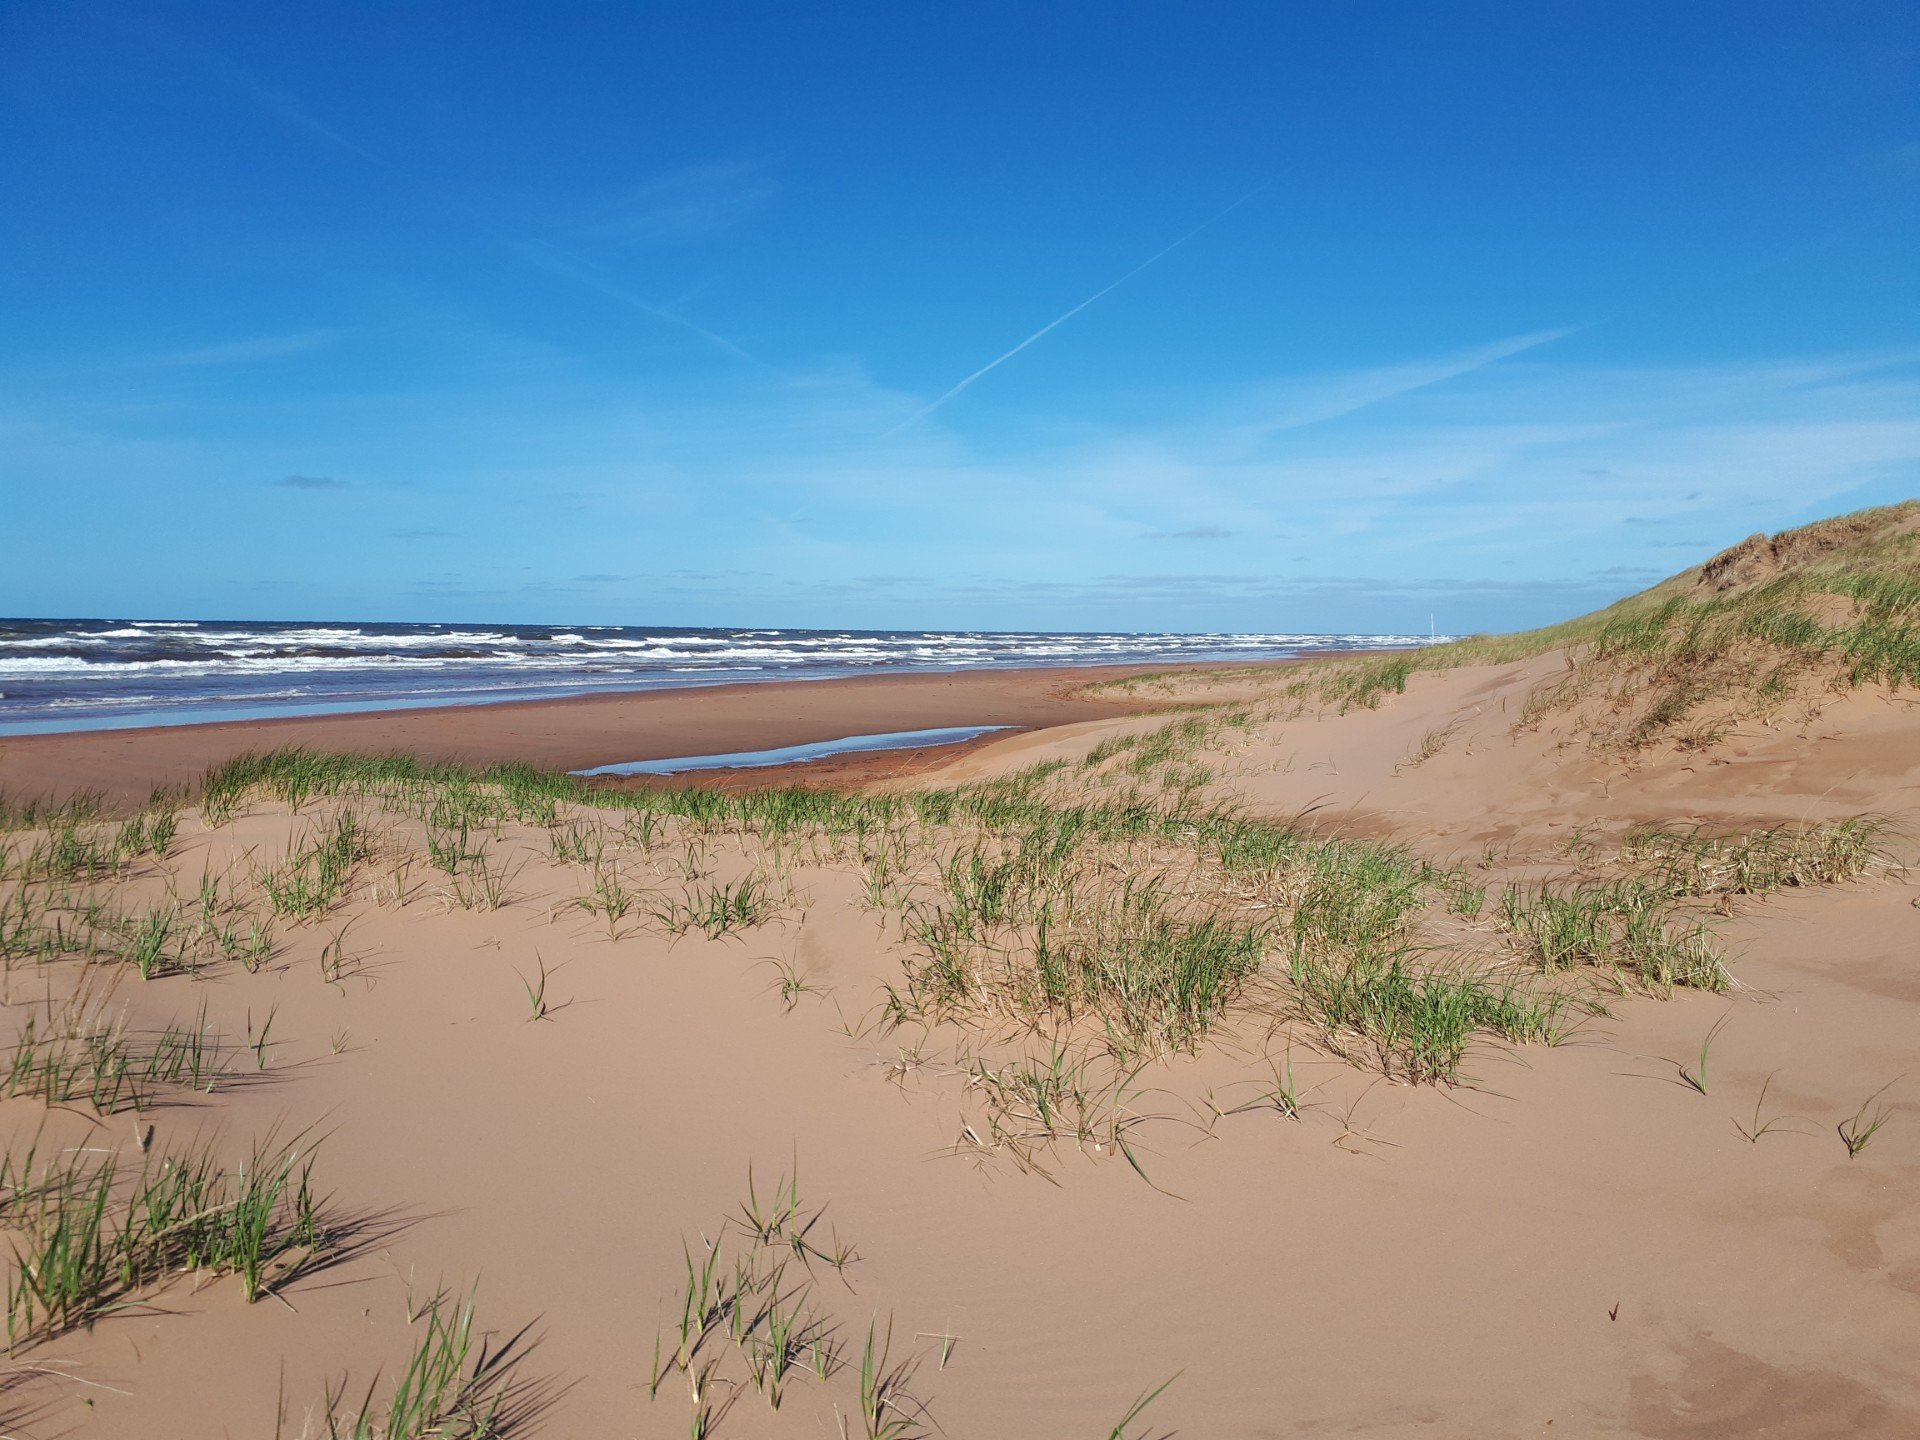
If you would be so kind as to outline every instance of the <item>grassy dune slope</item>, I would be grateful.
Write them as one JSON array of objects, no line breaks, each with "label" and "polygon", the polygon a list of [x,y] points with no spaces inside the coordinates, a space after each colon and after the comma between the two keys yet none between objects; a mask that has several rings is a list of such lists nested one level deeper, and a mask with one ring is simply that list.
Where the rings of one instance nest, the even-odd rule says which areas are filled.
[{"label": "grassy dune slope", "polygon": [[[1734,719],[1774,713],[1796,698],[1872,684],[1895,688],[1920,683],[1920,500],[1822,521],[1770,537],[1759,535],[1610,607],[1544,628],[1502,636],[1477,636],[1405,655],[1317,664],[1306,674],[1263,689],[1303,705],[1372,706],[1385,694],[1402,692],[1413,673],[1517,661],[1556,651],[1568,652],[1568,673],[1540,695],[1541,710],[1578,711],[1598,741],[1630,747],[1677,739],[1700,745]],[[1192,687],[1193,681],[1154,677],[1117,684],[1136,691]],[[1251,682],[1256,671],[1219,671],[1211,678],[1220,685]]]},{"label": "grassy dune slope", "polygon": [[[1900,1082],[1920,1016],[1896,858],[1920,801],[1920,757],[1903,714],[1866,737],[1890,782],[1861,807],[1856,718],[1754,740],[1741,729],[1920,680],[1918,504],[1754,540],[1599,613],[1540,631],[1283,674],[1227,671],[1159,686],[1193,709],[1018,737],[935,779],[881,792],[622,788],[534,770],[282,750],[242,757],[126,819],[78,803],[0,806],[0,1233],[10,1245],[0,1431],[19,1436],[244,1433],[382,1440],[554,1434],[929,1436],[1255,1432],[1283,1414],[1318,1432],[1683,1436],[1913,1433],[1920,1393],[1904,1363],[1920,1308],[1920,1219],[1903,1200],[1920,1169]],[[1458,1334],[1515,1368],[1501,1387],[1436,1336]],[[1435,841],[1437,814],[1485,838],[1466,851]],[[486,1262],[488,1307],[507,1327],[476,1321],[472,1275]]]}]

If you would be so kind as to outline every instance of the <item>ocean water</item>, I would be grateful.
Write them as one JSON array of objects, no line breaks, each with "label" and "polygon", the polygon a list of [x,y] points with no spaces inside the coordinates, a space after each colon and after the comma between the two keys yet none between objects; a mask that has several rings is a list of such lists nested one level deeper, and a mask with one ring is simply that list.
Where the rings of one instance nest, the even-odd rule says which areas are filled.
[{"label": "ocean water", "polygon": [[619,762],[571,772],[586,777],[634,775],[668,776],[708,770],[764,768],[791,765],[850,754],[944,747],[1015,727],[991,725],[938,728],[846,736],[838,739],[742,752],[726,752],[640,761]]},{"label": "ocean water", "polygon": [[1275,634],[1080,634],[437,624],[272,623],[99,620],[0,620],[0,735],[526,699],[731,682],[1008,667],[1247,660],[1428,643],[1420,636]]}]

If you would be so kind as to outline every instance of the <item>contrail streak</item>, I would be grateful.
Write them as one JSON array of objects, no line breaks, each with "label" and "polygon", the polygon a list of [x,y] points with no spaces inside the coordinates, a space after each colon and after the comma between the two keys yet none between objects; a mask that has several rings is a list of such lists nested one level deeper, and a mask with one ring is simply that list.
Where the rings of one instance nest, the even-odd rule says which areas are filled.
[{"label": "contrail streak", "polygon": [[678,327],[751,364],[769,369],[774,368],[728,338],[605,278],[586,262],[552,247],[519,241],[495,233],[494,238],[524,261],[550,274],[572,281],[637,310],[662,323]]},{"label": "contrail streak", "polygon": [[968,375],[938,397],[885,432],[891,435],[916,423],[940,408],[989,373],[1197,236],[1268,188],[1269,184],[1262,183],[1089,297],[1057,317],[999,356]]}]

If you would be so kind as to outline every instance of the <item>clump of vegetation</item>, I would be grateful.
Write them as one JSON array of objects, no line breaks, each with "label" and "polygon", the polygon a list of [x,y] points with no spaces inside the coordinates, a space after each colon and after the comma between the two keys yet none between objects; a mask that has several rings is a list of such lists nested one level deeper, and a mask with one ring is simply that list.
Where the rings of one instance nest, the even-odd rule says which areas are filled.
[{"label": "clump of vegetation", "polygon": [[138,1172],[128,1175],[113,1157],[97,1161],[84,1152],[43,1161],[36,1142],[17,1158],[11,1152],[0,1163],[0,1218],[15,1238],[15,1266],[7,1281],[6,1310],[9,1343],[14,1349],[79,1328],[184,1274],[235,1275],[249,1303],[325,1260],[331,1237],[322,1204],[312,1190],[309,1148],[296,1142],[257,1144],[248,1160],[229,1169],[206,1147],[145,1156]]},{"label": "clump of vegetation", "polygon": [[1850,1159],[1857,1158],[1865,1150],[1875,1137],[1893,1119],[1893,1109],[1882,1099],[1897,1081],[1892,1081],[1868,1097],[1853,1114],[1837,1126],[1837,1132]]},{"label": "clump of vegetation", "polygon": [[372,839],[364,824],[351,809],[342,809],[329,823],[302,845],[297,846],[281,864],[258,868],[254,876],[274,915],[301,920],[313,919],[333,909],[346,895],[355,866],[372,855]]},{"label": "clump of vegetation", "polygon": [[33,838],[21,849],[11,842],[0,845],[0,879],[12,878],[22,883],[68,883],[122,877],[141,859],[165,860],[178,829],[178,804],[169,797],[159,797],[130,819],[115,824],[98,818],[97,802],[84,798],[60,804],[0,805],[0,834],[29,834]]},{"label": "clump of vegetation", "polygon": [[1396,956],[1382,961],[1355,961],[1336,966],[1296,964],[1294,973],[1308,1013],[1324,1026],[1342,1054],[1353,1054],[1348,1036],[1366,1044],[1383,1073],[1415,1082],[1449,1081],[1456,1077],[1469,1044],[1485,1033],[1515,1043],[1556,1040],[1562,1032],[1561,1017],[1569,1002],[1565,996],[1541,993],[1473,972],[1417,967]]},{"label": "clump of vegetation", "polygon": [[28,1015],[13,1046],[0,1060],[0,1096],[31,1096],[52,1104],[84,1103],[102,1116],[147,1108],[169,1090],[211,1091],[228,1073],[227,1046],[220,1036],[209,1029],[204,1011],[190,1025],[169,1025],[155,1035],[131,1034],[121,1020],[104,1016],[83,1001],[56,1011],[51,1005],[45,1018]]},{"label": "clump of vegetation", "polygon": [[736,882],[692,886],[684,899],[668,899],[654,913],[654,919],[670,934],[679,935],[698,929],[711,940],[764,924],[773,917],[774,905],[769,885],[763,877],[749,875]]},{"label": "clump of vegetation", "polygon": [[356,1406],[347,1403],[345,1382],[327,1394],[324,1405],[325,1440],[477,1440],[507,1434],[513,1427],[517,1401],[527,1398],[527,1387],[515,1376],[525,1332],[496,1347],[475,1330],[477,1285],[461,1298],[439,1291],[419,1310],[410,1310],[409,1323],[424,1328],[384,1404],[376,1403],[377,1377]]},{"label": "clump of vegetation", "polygon": [[[789,1383],[808,1374],[825,1383],[849,1366],[839,1327],[826,1313],[816,1292],[816,1264],[844,1282],[857,1255],[823,1227],[825,1209],[803,1203],[796,1170],[781,1175],[769,1195],[762,1197],[749,1171],[746,1200],[719,1224],[712,1238],[684,1246],[685,1279],[672,1328],[663,1327],[656,1339],[648,1387],[651,1398],[674,1373],[684,1379],[694,1411],[693,1434],[706,1434],[741,1386],[751,1386],[777,1411]],[[871,1435],[919,1435],[925,1409],[905,1395],[904,1375],[882,1365],[893,1400],[867,1407],[878,1372],[863,1370],[862,1395]],[[912,1428],[883,1428],[898,1421]]]},{"label": "clump of vegetation", "polygon": [[1860,877],[1887,860],[1884,844],[1889,826],[1879,817],[1860,816],[1829,824],[1782,825],[1736,834],[1714,834],[1700,827],[1683,828],[1649,827],[1628,834],[1622,845],[1621,858],[1651,890],[1672,898],[1762,896],[1781,889],[1839,883]]},{"label": "clump of vegetation", "polygon": [[1150,1118],[1133,1109],[1133,1080],[1142,1066],[1090,1054],[1057,1041],[1040,1052],[991,1061],[973,1057],[960,1067],[967,1093],[983,1102],[980,1117],[963,1121],[956,1152],[1008,1156],[1019,1169],[1029,1173],[1050,1174],[1043,1153],[1064,1142],[1123,1158],[1144,1178],[1146,1173],[1130,1142],[1130,1133]]},{"label": "clump of vegetation", "polygon": [[0,895],[0,967],[22,962],[45,966],[61,961],[125,965],[145,981],[189,973],[218,960],[236,960],[249,969],[258,969],[273,952],[271,925],[237,913],[241,907],[229,896],[221,897],[217,880],[209,880],[198,908],[170,899],[124,909],[92,884],[22,882]]},{"label": "clump of vegetation", "polygon": [[908,917],[909,932],[923,954],[908,970],[906,990],[892,1001],[898,1013],[929,1017],[982,1009],[1030,1021],[1070,1021],[1083,1013],[1097,1017],[1124,1050],[1189,1048],[1208,1031],[1239,987],[1257,970],[1268,948],[1268,924],[1259,920],[1240,920],[1171,895],[1157,877],[1128,872],[1110,881],[1096,864],[1073,863],[1067,854],[1038,850],[1029,843],[1003,858],[988,860],[978,848],[941,866],[944,895],[915,905]]},{"label": "clump of vegetation", "polygon": [[1677,907],[1666,890],[1634,877],[1602,883],[1559,883],[1508,887],[1501,899],[1499,922],[1526,958],[1549,972],[1588,967],[1604,970],[1618,980],[1661,989],[1682,986],[1719,992],[1731,984],[1725,956],[1703,920]]}]

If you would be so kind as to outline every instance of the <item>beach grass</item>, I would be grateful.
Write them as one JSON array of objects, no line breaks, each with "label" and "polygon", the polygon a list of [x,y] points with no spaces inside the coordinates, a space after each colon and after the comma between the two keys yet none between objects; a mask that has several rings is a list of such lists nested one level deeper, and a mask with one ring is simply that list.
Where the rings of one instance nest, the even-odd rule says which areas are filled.
[{"label": "beach grass", "polygon": [[712,940],[762,925],[772,918],[774,905],[770,887],[763,877],[750,875],[734,882],[691,885],[684,898],[669,898],[653,911],[653,918],[668,934],[681,935],[697,929]]},{"label": "beach grass", "polygon": [[[1577,836],[1554,861],[1489,878],[1391,843],[1320,833],[1306,820],[1248,814],[1216,793],[1241,740],[1289,705],[1365,711],[1391,702],[1423,669],[1578,649],[1573,667],[1542,686],[1522,723],[1587,708],[1632,747],[1704,734],[1725,715],[1821,687],[1920,683],[1920,574],[1909,576],[1911,535],[1868,529],[1877,570],[1818,556],[1729,591],[1669,590],[1545,632],[1342,663],[1284,680],[1261,704],[1235,700],[1110,737],[1086,753],[973,785],[882,793],[607,786],[518,765],[481,767],[288,750],[242,756],[210,772],[193,807],[170,795],[117,822],[91,801],[0,805],[0,970],[24,969],[37,990],[0,1062],[0,1097],[135,1118],[247,1078],[289,1045],[250,991],[243,1045],[195,1014],[137,1031],[106,1003],[116,979],[176,983],[230,964],[251,973],[298,954],[263,985],[344,981],[371,967],[348,942],[375,860],[440,872],[427,893],[470,912],[512,907],[525,868],[583,887],[558,913],[617,942],[643,927],[717,940],[792,921],[820,870],[836,870],[876,915],[889,969],[877,1029],[921,1029],[961,1100],[961,1150],[1045,1174],[1050,1146],[1125,1158],[1141,1176],[1139,1098],[1154,1076],[1215,1042],[1285,1038],[1411,1086],[1472,1081],[1481,1047],[1557,1043],[1618,994],[1732,989],[1733,963],[1717,922],[1748,898],[1853,881],[1894,866],[1895,827],[1876,815],[1732,831],[1672,824]],[[149,1151],[152,1128],[135,1124],[139,1154],[27,1147],[0,1157],[0,1222],[16,1245],[6,1293],[9,1343],[23,1351],[151,1299],[182,1277],[227,1278],[243,1301],[259,1301],[336,1254],[348,1227],[313,1189],[311,1137],[263,1138],[237,1163],[210,1140]],[[684,1380],[695,1434],[709,1434],[738,1397],[757,1394],[774,1410],[807,1377],[837,1390],[862,1435],[903,1440],[935,1429],[914,1384],[921,1357],[896,1350],[890,1316],[834,1317],[859,1274],[858,1257],[802,1196],[797,1163],[766,1187],[751,1172],[737,1212],[684,1248],[685,1286],[656,1343],[647,1389]],[[476,1327],[472,1291],[434,1294],[392,1383],[326,1394],[327,1433],[367,1440],[506,1433],[513,1392],[508,1355]],[[262,799],[288,812],[285,848],[251,847],[222,870],[188,868],[210,831],[241,820]],[[1835,1127],[1849,1159],[1860,1157],[1895,1118],[1885,1087]],[[1212,1114],[1265,1110],[1299,1121],[1305,1108],[1289,1062],[1255,1098]],[[1724,1015],[1676,1071],[1702,1097],[1729,1086],[1714,1052]],[[515,962],[529,1023],[554,1016],[547,962]],[[794,960],[763,957],[787,1005],[813,989]],[[1766,1113],[1770,1075],[1738,1133],[1755,1144],[1787,1118]],[[1409,753],[1409,767],[1442,753],[1454,730],[1436,726]],[[1143,1392],[1110,1433],[1126,1436],[1171,1381]],[[140,993],[157,1006],[179,992],[159,982]]]},{"label": "beach grass", "polygon": [[1732,983],[1727,958],[1704,919],[1677,905],[1667,887],[1632,877],[1607,881],[1508,886],[1501,897],[1499,923],[1521,955],[1549,973],[1590,966],[1620,980],[1659,989],[1681,986],[1719,992]]},{"label": "beach grass", "polygon": [[[1247,814],[1164,778],[1254,720],[1241,706],[1220,715],[1189,715],[1094,750],[1091,765],[1047,764],[974,786],[864,795],[805,789],[614,788],[516,765],[473,770],[397,756],[323,755],[296,750],[241,756],[208,776],[215,813],[237,814],[255,793],[328,810],[278,864],[259,868],[258,885],[274,917],[304,923],[338,905],[375,845],[368,813],[413,818],[467,905],[490,909],[509,900],[510,861],[488,859],[486,840],[508,823],[541,823],[551,859],[587,870],[587,888],[574,903],[605,922],[610,940],[638,913],[671,934],[734,935],[772,920],[782,876],[801,861],[857,866],[868,904],[895,918],[905,945],[900,979],[883,993],[887,1023],[1005,1027],[1100,1050],[1122,1064],[1194,1050],[1237,1012],[1300,1022],[1338,1054],[1404,1080],[1452,1082],[1477,1043],[1550,1043],[1602,1008],[1591,989],[1562,982],[1584,976],[1622,989],[1727,988],[1730,964],[1698,902],[1854,878],[1884,861],[1887,825],[1870,817],[1732,835],[1645,827],[1622,840],[1614,874],[1505,885],[1487,916],[1487,891],[1460,868],[1436,865],[1402,846],[1321,835],[1297,823]],[[998,1136],[1080,1132],[1092,1122],[1057,1125],[1075,1107],[1052,1063],[1024,1077],[992,1067],[970,1083],[997,1096]],[[170,958],[168,914],[112,918],[100,910],[89,933],[132,927],[118,948],[139,972],[188,963],[187,946]],[[16,893],[0,913],[0,950],[45,949],[44,918]],[[743,875],[713,876],[721,838],[758,861]],[[1407,670],[1382,665],[1346,703],[1385,693]],[[636,851],[679,879],[639,885],[626,873]]]},{"label": "beach grass", "polygon": [[682,1241],[683,1277],[671,1326],[663,1325],[656,1337],[647,1384],[649,1398],[657,1398],[664,1382],[677,1373],[686,1384],[694,1433],[708,1432],[735,1396],[751,1388],[777,1412],[789,1383],[807,1376],[824,1385],[848,1368],[840,1331],[815,1283],[814,1264],[828,1265],[851,1295],[847,1269],[857,1258],[851,1246],[821,1239],[825,1209],[802,1201],[796,1164],[763,1190],[749,1167],[745,1198],[698,1242]]},{"label": "beach grass", "polygon": [[1710,831],[1703,827],[1645,827],[1629,833],[1622,842],[1621,860],[1645,885],[1671,898],[1764,896],[1782,889],[1843,883],[1893,864],[1888,847],[1894,828],[1885,817],[1863,815],[1823,824],[1788,824],[1729,834]]},{"label": "beach grass", "polygon": [[1117,693],[1160,691],[1204,696],[1209,687],[1252,691],[1270,716],[1369,709],[1404,691],[1415,674],[1474,665],[1504,665],[1564,650],[1566,667],[1537,686],[1521,722],[1536,724],[1563,713],[1570,729],[1599,745],[1633,750],[1664,743],[1692,749],[1711,744],[1742,720],[1776,714],[1787,705],[1871,684],[1897,691],[1920,683],[1920,501],[1907,501],[1752,540],[1600,611],[1534,630],[1499,636],[1479,635],[1394,655],[1314,660],[1281,672],[1241,667],[1139,676],[1092,687]]},{"label": "beach grass", "polygon": [[[1544,981],[1579,966],[1649,987],[1726,985],[1726,960],[1681,897],[1707,893],[1731,856],[1746,886],[1856,874],[1878,836],[1870,825],[1749,837],[1742,845],[1644,832],[1630,846],[1636,864],[1661,878],[1507,888],[1495,924],[1508,949],[1479,958],[1432,951],[1433,917],[1478,918],[1484,894],[1460,869],[1435,865],[1401,846],[1329,837],[1153,782],[1245,718],[1181,717],[1166,737],[1113,746],[1094,768],[1048,764],[979,785],[901,793],[853,794],[797,789],[610,788],[516,766],[470,771],[398,757],[319,756],[299,751],[241,757],[209,781],[230,806],[255,789],[444,816],[455,811],[489,827],[551,808],[550,847],[590,872],[579,906],[605,919],[611,939],[637,909],[670,933],[732,934],[770,919],[772,888],[762,875],[707,880],[714,837],[730,836],[781,867],[791,846],[859,864],[869,902],[896,916],[908,948],[900,980],[884,996],[890,1023],[1020,1026],[1051,1037],[1078,1036],[1124,1061],[1195,1050],[1237,1007],[1300,1018],[1338,1052],[1405,1079],[1451,1081],[1475,1043],[1552,1041],[1592,1005]],[[626,878],[612,847],[639,816],[646,846],[677,826],[679,884],[646,894]],[[587,819],[597,810],[626,815],[617,831]],[[1510,969],[1516,955],[1531,963],[1532,976]],[[1104,773],[1124,758],[1118,783]]]},{"label": "beach grass", "polygon": [[109,1017],[84,1002],[57,1010],[49,1004],[45,1016],[27,1015],[12,1047],[0,1060],[0,1096],[37,1098],[51,1105],[83,1104],[101,1116],[150,1108],[170,1091],[210,1092],[228,1075],[228,1046],[208,1025],[204,1010],[192,1024],[167,1026],[155,1036],[131,1034],[121,1020]]},{"label": "beach grass", "polygon": [[15,1237],[15,1264],[8,1278],[6,1310],[9,1346],[18,1349],[85,1325],[184,1274],[237,1276],[244,1299],[255,1301],[324,1259],[331,1237],[324,1206],[312,1189],[310,1149],[304,1136],[282,1144],[268,1136],[238,1166],[227,1167],[204,1144],[144,1158],[139,1171],[129,1174],[116,1159],[78,1154],[37,1169],[35,1147],[17,1160],[10,1151],[4,1165],[8,1199],[5,1221]]},{"label": "beach grass", "polygon": [[377,1376],[356,1405],[348,1404],[344,1380],[326,1396],[324,1412],[327,1440],[478,1440],[507,1435],[518,1385],[513,1374],[519,1355],[512,1341],[495,1348],[476,1328],[477,1284],[460,1297],[440,1291],[408,1316],[411,1324],[422,1328],[419,1338],[398,1371],[393,1388],[383,1403],[376,1402]]},{"label": "beach grass", "polygon": [[1854,1113],[1841,1122],[1836,1128],[1849,1159],[1858,1158],[1894,1117],[1894,1109],[1883,1099],[1897,1081],[1890,1082],[1866,1098]]}]

